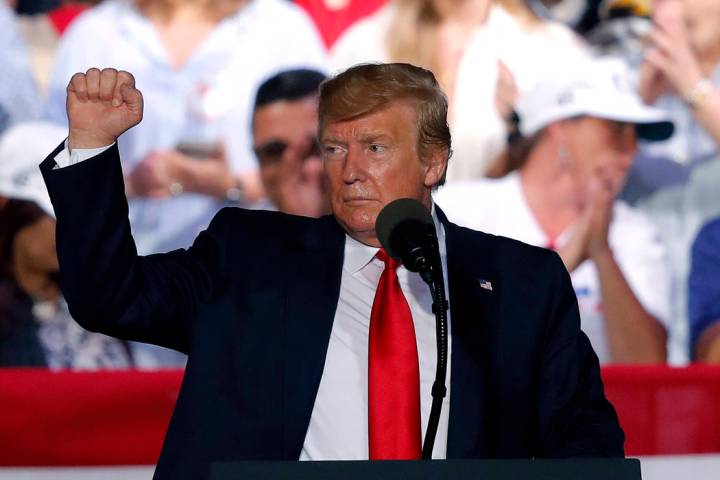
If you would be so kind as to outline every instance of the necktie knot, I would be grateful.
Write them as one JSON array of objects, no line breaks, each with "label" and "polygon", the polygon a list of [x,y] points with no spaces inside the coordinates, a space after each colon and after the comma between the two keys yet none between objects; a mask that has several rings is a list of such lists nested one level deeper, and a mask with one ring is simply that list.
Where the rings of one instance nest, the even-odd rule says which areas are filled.
[{"label": "necktie knot", "polygon": [[380,260],[385,263],[385,268],[389,268],[393,270],[393,271],[397,271],[397,269],[400,265],[400,262],[393,258],[386,252],[384,248],[382,248],[377,252],[376,257]]}]

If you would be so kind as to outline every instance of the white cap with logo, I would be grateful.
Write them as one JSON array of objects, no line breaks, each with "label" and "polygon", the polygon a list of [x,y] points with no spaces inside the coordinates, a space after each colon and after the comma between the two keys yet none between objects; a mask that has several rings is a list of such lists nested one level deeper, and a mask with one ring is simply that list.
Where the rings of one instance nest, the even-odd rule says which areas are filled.
[{"label": "white cap with logo", "polygon": [[67,128],[46,122],[30,122],[16,125],[5,131],[0,138],[0,196],[23,200],[33,201],[47,213],[54,217],[54,213],[47,190],[40,172],[39,165],[49,153],[67,137]]},{"label": "white cap with logo", "polygon": [[588,116],[636,124],[638,138],[652,141],[665,140],[673,134],[674,127],[667,114],[662,110],[644,104],[632,82],[629,70],[622,60],[615,58],[589,58],[585,62],[571,64],[562,69],[550,72],[519,98],[515,108],[519,118],[519,132],[526,137],[532,136],[550,124],[565,119],[582,116]]}]

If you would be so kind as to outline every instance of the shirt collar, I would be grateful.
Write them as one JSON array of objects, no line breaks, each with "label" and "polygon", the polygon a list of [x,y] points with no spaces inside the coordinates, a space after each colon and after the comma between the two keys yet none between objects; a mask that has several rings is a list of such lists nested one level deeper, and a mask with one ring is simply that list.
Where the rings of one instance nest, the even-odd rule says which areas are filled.
[{"label": "shirt collar", "polygon": [[[366,245],[350,236],[346,232],[345,253],[344,268],[352,274],[357,273],[375,258],[379,248]],[[431,204],[431,214],[438,236],[439,246],[441,251],[441,255],[445,254],[444,230],[437,216],[434,201]]]}]

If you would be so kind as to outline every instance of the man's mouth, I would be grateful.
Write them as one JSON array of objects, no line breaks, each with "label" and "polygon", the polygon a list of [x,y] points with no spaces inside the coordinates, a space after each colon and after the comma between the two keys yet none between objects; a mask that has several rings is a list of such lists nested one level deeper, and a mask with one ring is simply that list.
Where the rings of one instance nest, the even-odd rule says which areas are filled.
[{"label": "man's mouth", "polygon": [[365,197],[361,197],[357,196],[359,197],[347,197],[343,199],[343,201],[346,205],[353,206],[361,206],[375,201],[375,200]]}]

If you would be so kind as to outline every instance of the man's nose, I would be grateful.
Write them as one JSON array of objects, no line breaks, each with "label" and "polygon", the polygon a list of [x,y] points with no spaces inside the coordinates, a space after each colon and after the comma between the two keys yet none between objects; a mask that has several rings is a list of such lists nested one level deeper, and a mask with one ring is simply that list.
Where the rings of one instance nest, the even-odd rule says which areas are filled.
[{"label": "man's nose", "polygon": [[365,181],[367,177],[367,160],[361,149],[353,146],[349,146],[343,164],[343,181],[348,184]]}]

